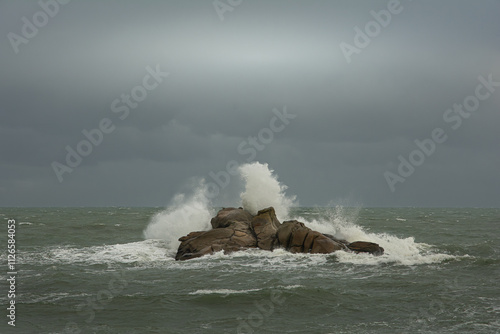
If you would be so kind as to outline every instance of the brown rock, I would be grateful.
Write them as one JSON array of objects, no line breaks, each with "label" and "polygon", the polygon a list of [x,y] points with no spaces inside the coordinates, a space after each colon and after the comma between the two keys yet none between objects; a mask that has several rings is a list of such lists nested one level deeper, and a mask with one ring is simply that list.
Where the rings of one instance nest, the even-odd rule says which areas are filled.
[{"label": "brown rock", "polygon": [[326,254],[331,253],[335,251],[344,249],[343,245],[334,241],[331,239],[323,235],[320,235],[314,239],[311,249],[310,253],[315,253]]},{"label": "brown rock", "polygon": [[219,251],[223,251],[227,253],[239,250],[255,247],[258,245],[255,237],[249,226],[244,223],[239,222],[225,228],[218,228],[207,231],[197,232],[192,232],[186,236],[180,238],[181,243],[176,254],[176,260],[185,260],[194,258]]},{"label": "brown rock", "polygon": [[321,235],[321,233],[314,231],[310,231],[312,232],[309,232],[304,241],[303,247],[305,252],[307,253],[310,252],[315,239],[319,236]]},{"label": "brown rock", "polygon": [[270,207],[259,211],[257,215],[253,218],[251,222],[251,226],[256,236],[257,240],[257,246],[262,249],[267,250],[272,250],[278,245],[277,234],[278,229],[281,224],[277,218],[273,207]]},{"label": "brown rock", "polygon": [[346,246],[346,249],[349,242],[347,240],[335,238],[333,235],[327,234],[322,234],[329,238],[338,243],[340,243]]},{"label": "brown rock", "polygon": [[255,217],[241,208],[225,208],[221,210],[211,219],[212,230],[192,232],[180,238],[181,243],[176,254],[176,260],[187,260],[220,251],[229,252],[250,248],[258,247],[265,250],[272,250],[279,246],[284,248],[294,253],[318,253],[325,254],[340,250],[350,250],[358,253],[365,252],[377,255],[383,254],[384,249],[377,244],[369,242],[361,241],[350,243],[344,240],[337,239],[330,235],[311,230],[302,223],[296,220],[280,223],[276,216],[274,208],[270,207],[259,211]]},{"label": "brown rock", "polygon": [[230,226],[238,222],[244,223],[249,226],[251,221],[253,217],[250,213],[240,208],[223,208],[218,212],[216,216],[211,219],[211,224],[213,229],[220,228],[225,228]]},{"label": "brown rock", "polygon": [[292,232],[294,228],[297,229],[296,225],[299,224],[303,224],[295,220],[296,221],[286,221],[282,223],[277,232],[277,236],[279,245],[285,249],[289,249],[289,246],[291,242]]},{"label": "brown rock", "polygon": [[300,253],[307,252],[304,247],[304,243],[308,234],[313,231],[312,230],[304,226],[300,226],[293,230],[290,245],[289,243],[289,248],[290,252],[295,253]]},{"label": "brown rock", "polygon": [[345,249],[345,246],[340,243],[335,241],[319,232],[311,230],[302,223],[295,220],[293,221],[285,221],[280,227],[277,232],[279,244],[286,249],[294,253],[330,253],[339,250]]},{"label": "brown rock", "polygon": [[196,237],[206,232],[204,231],[198,231],[196,232],[191,232],[187,235],[183,237],[180,238],[179,241],[185,241]]},{"label": "brown rock", "polygon": [[257,241],[253,233],[250,230],[246,233],[235,231],[233,236],[231,238],[231,242],[238,246],[240,249],[257,247]]},{"label": "brown rock", "polygon": [[375,255],[381,255],[384,253],[384,249],[377,244],[376,243],[361,241],[357,241],[347,245],[348,248],[353,251],[357,253],[364,252],[369,253]]}]

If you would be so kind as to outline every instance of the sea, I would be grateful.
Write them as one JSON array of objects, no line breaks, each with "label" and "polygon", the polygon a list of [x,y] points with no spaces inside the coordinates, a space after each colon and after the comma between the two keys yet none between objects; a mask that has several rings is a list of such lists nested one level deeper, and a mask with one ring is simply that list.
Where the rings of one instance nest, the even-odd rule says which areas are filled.
[{"label": "sea", "polygon": [[[219,208],[191,205],[186,206],[138,208],[132,207],[66,208],[0,208],[0,218],[4,221],[1,245],[0,300],[3,312],[0,333],[218,333],[500,333],[500,209],[468,208],[367,208],[342,206],[289,208],[288,217],[298,219],[311,228],[353,241],[362,240],[376,242],[385,248],[385,255],[354,254],[341,251],[325,255],[291,254],[281,248],[272,252],[254,249],[227,254],[219,253],[186,261],[174,261],[179,237],[192,230],[209,229],[208,220]],[[15,219],[16,270],[15,291],[15,327],[8,324],[9,304],[7,221]]]},{"label": "sea", "polygon": [[190,232],[211,229],[210,220],[222,208],[214,206],[214,190],[203,178],[190,180],[188,191],[174,195],[167,207],[0,208],[0,219],[4,220],[0,249],[0,300],[2,312],[0,333],[103,334],[292,333],[331,334],[348,333],[444,333],[491,334],[500,332],[500,208],[370,208],[340,200],[323,206],[301,207],[296,195],[291,195],[268,165],[256,162],[239,166],[241,189],[232,206],[240,205],[252,214],[272,205],[280,222],[296,218],[311,229],[349,241],[368,241],[377,243],[386,250],[381,256],[340,251],[329,254],[292,254],[283,249],[270,251],[251,249],[225,254],[221,252],[185,261],[174,261],[180,238]]}]

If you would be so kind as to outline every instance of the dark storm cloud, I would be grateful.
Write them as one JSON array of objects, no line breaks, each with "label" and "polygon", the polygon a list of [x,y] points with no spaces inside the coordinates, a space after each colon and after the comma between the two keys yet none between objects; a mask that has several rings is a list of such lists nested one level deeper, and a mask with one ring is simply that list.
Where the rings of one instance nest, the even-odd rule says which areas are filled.
[{"label": "dark storm cloud", "polygon": [[[455,131],[443,119],[444,112],[474,93],[480,75],[500,81],[499,2],[471,1],[400,1],[401,11],[348,62],[339,45],[344,42],[355,46],[355,27],[362,29],[374,18],[370,11],[387,10],[389,1],[350,2],[346,1],[246,1],[225,14],[222,22],[210,1],[74,2],[59,6],[59,12],[15,53],[7,37],[9,33],[22,34],[23,16],[30,20],[41,8],[37,2],[10,1],[0,3],[0,29],[2,36],[0,55],[0,155],[0,205],[162,205],[192,177],[224,169],[228,160],[246,162],[249,156],[238,151],[238,145],[269,125],[274,109],[284,109],[296,116],[255,159],[269,164],[304,205],[326,204],[332,199],[350,198],[364,205],[396,206],[401,205],[497,206],[500,184],[498,165],[500,87]],[[392,194],[382,173],[388,170],[396,172],[399,154],[406,157],[415,149],[415,139],[424,140],[437,127],[445,129],[448,139]],[[55,161],[65,163],[67,145],[74,149],[85,138],[81,131],[97,128],[103,118],[109,118],[115,127],[60,184],[50,164]],[[169,76],[121,120],[110,104],[142,83],[148,67],[160,66]],[[235,198],[235,183],[220,198]]]}]

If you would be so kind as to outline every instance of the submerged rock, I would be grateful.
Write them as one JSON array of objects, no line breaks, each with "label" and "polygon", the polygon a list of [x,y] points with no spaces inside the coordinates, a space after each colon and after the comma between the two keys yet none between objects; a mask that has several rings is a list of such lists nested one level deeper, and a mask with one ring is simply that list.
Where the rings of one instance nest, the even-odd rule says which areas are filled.
[{"label": "submerged rock", "polygon": [[175,260],[187,260],[220,251],[227,253],[250,248],[258,248],[271,251],[279,247],[283,248],[293,253],[313,253],[328,254],[339,250],[370,253],[374,255],[381,255],[385,251],[376,243],[361,241],[350,243],[344,240],[337,239],[330,235],[312,230],[297,220],[286,221],[281,224],[277,218],[273,206],[259,211],[255,216],[241,208],[222,208],[211,221],[212,230],[192,232],[180,238],[181,243],[176,254]]}]

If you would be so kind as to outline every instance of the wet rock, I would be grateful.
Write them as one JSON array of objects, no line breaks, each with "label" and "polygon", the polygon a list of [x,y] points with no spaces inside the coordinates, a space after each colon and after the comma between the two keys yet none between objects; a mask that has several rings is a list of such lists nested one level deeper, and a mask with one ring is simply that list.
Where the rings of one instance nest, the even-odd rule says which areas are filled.
[{"label": "wet rock", "polygon": [[252,219],[251,223],[251,227],[256,235],[257,241],[257,246],[262,249],[267,250],[272,250],[278,245],[277,236],[277,231],[281,224],[278,220],[276,216],[273,206],[265,209],[258,211],[258,214]]},{"label": "wet rock", "polygon": [[284,222],[277,231],[279,245],[293,253],[330,253],[339,250],[345,249],[344,245],[331,239],[319,232],[311,230],[302,223],[295,220]]},{"label": "wet rock", "polygon": [[378,244],[362,241],[358,241],[351,243],[336,238],[331,235],[325,234],[312,230],[297,220],[286,221],[281,224],[276,216],[274,208],[270,207],[259,211],[255,216],[241,208],[225,208],[219,211],[216,216],[211,219],[212,230],[192,232],[180,238],[181,243],[176,254],[176,260],[187,260],[220,251],[227,253],[250,248],[258,248],[271,251],[277,247],[281,247],[293,253],[313,253],[328,254],[339,250],[352,251],[358,253],[363,252],[378,255],[383,254],[384,250]]},{"label": "wet rock", "polygon": [[357,241],[349,244],[347,246],[349,249],[357,253],[363,252],[364,253],[369,253],[375,255],[380,255],[384,254],[384,248],[375,243],[363,241]]},{"label": "wet rock", "polygon": [[240,250],[257,247],[257,240],[250,224],[251,220],[253,216],[247,212],[241,209],[231,208],[226,208],[219,211],[216,217],[212,218],[211,223],[213,229],[208,231],[191,232],[187,235],[180,238],[181,243],[176,254],[176,260],[185,260],[194,258],[220,251],[227,253]]},{"label": "wet rock", "polygon": [[329,238],[333,240],[346,246],[346,248],[349,243],[348,241],[343,239],[339,239],[335,237],[332,235],[324,233],[323,235],[324,235]]},{"label": "wet rock", "polygon": [[240,222],[245,223],[249,225],[253,217],[250,213],[246,211],[241,208],[223,208],[218,212],[216,216],[211,219],[211,224],[213,229],[220,228],[225,228],[230,226],[236,223],[236,222]]}]

